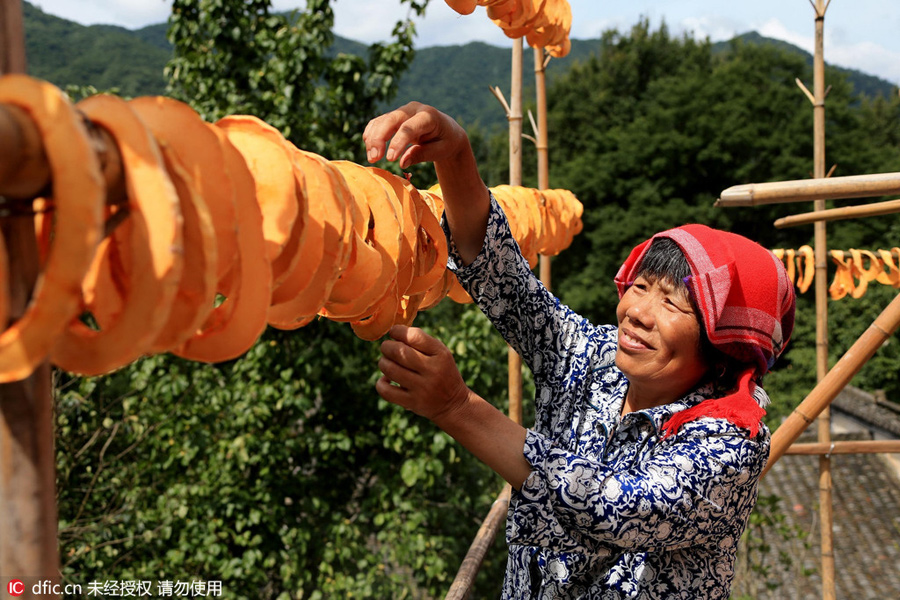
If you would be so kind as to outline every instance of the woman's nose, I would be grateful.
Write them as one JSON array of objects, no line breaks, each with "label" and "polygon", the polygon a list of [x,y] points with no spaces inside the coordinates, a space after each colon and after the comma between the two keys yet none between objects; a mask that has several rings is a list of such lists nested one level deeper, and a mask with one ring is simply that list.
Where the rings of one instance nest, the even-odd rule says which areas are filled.
[{"label": "woman's nose", "polygon": [[651,298],[647,295],[633,302],[628,308],[625,313],[627,318],[648,328],[652,327],[654,319],[654,311]]}]

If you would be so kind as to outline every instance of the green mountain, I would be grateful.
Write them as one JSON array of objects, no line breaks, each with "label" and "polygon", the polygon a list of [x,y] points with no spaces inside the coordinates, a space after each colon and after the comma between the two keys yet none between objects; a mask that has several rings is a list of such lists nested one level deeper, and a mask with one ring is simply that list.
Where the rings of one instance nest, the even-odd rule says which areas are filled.
[{"label": "green mountain", "polygon": [[[70,85],[92,85],[100,90],[118,89],[121,94],[128,96],[165,93],[163,69],[171,53],[171,46],[166,39],[167,24],[161,23],[134,30],[104,25],[84,26],[45,13],[33,5],[23,2],[29,73],[63,87]],[[399,105],[414,99],[428,103],[456,116],[467,125],[479,125],[489,130],[506,125],[506,117],[500,104],[489,90],[493,86],[499,87],[508,98],[510,83],[511,62],[509,49],[476,42],[463,45],[429,47],[418,50],[414,61],[406,75],[400,80],[398,95],[392,104]],[[547,68],[548,83],[565,72],[571,65],[597,53],[600,40],[573,40],[571,53],[566,58],[551,60]],[[895,86],[880,78],[850,69],[834,68],[847,76],[858,93],[873,96],[895,94]],[[751,32],[738,37],[745,43],[777,45],[790,52],[802,54],[811,64],[812,56],[795,46]],[[524,57],[525,86],[524,97],[527,104],[534,96],[531,74],[533,67],[533,51],[526,46]],[[364,44],[336,36],[332,51],[363,55],[367,48]],[[720,42],[713,45],[713,52],[728,52],[731,42]]]},{"label": "green mountain", "polygon": [[[92,85],[102,90],[117,89],[124,95],[158,94],[164,92],[166,83],[162,71],[171,53],[170,47],[160,47],[155,28],[162,30],[162,41],[165,42],[165,25],[148,27],[137,32],[119,27],[103,25],[85,26],[47,14],[25,1],[23,7],[28,69],[30,74],[63,87],[70,85]],[[151,35],[141,35],[149,30]]]}]

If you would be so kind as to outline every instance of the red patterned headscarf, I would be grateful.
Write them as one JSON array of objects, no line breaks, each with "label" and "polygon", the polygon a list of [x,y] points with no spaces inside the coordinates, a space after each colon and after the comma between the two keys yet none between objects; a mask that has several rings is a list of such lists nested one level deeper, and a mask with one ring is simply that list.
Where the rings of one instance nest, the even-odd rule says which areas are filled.
[{"label": "red patterned headscarf", "polygon": [[765,411],[753,397],[754,380],[759,380],[772,366],[789,340],[793,329],[795,305],[793,286],[781,262],[769,250],[742,236],[702,225],[692,224],[661,232],[634,248],[616,275],[615,280],[620,298],[635,278],[647,249],[654,238],[669,238],[679,246],[686,258],[692,273],[686,284],[698,308],[709,340],[715,348],[747,365],[747,369],[739,375],[737,391],[722,398],[707,400],[691,408],[678,412],[664,424],[665,436],[675,433],[684,423],[703,417],[724,418],[756,435]]}]

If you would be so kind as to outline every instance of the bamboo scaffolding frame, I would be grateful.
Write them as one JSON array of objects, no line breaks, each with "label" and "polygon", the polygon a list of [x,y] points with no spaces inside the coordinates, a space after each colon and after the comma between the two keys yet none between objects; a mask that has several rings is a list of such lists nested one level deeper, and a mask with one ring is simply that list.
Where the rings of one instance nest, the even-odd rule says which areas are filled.
[{"label": "bamboo scaffolding frame", "polygon": [[900,199],[887,201],[825,210],[799,214],[781,218],[774,222],[775,228],[783,228],[809,224],[817,222],[829,222],[833,221],[886,215],[900,212]]},{"label": "bamboo scaffolding frame", "polygon": [[[53,435],[52,389],[49,363],[43,362],[27,380],[0,385],[0,573],[9,578],[15,577],[29,582],[32,578],[59,583],[58,523],[55,487],[56,474]],[[10,316],[14,319],[24,313],[39,271],[33,221],[25,218],[7,218],[0,221],[9,256]],[[20,0],[0,0],[0,74],[26,72],[26,63],[22,6]],[[25,598],[33,598],[31,585],[26,585]]]},{"label": "bamboo scaffolding frame", "polygon": [[482,564],[487,552],[493,543],[499,528],[506,520],[508,506],[512,488],[507,484],[498,496],[479,529],[446,595],[444,600],[464,600],[468,598],[473,584]]},{"label": "bamboo scaffolding frame", "polygon": [[836,177],[822,179],[800,180],[737,185],[724,190],[714,205],[724,207],[757,206],[770,204],[835,199],[866,198],[900,194],[900,172]]},{"label": "bamboo scaffolding frame", "polygon": [[900,440],[865,440],[863,441],[840,441],[828,443],[794,443],[785,450],[784,455],[826,455],[849,454],[865,454],[900,453]]},{"label": "bamboo scaffolding frame", "polygon": [[785,454],[788,448],[832,401],[874,354],[877,349],[894,334],[900,325],[900,294],[898,294],[825,376],[777,429],[772,436],[770,454],[763,476],[779,458]]}]

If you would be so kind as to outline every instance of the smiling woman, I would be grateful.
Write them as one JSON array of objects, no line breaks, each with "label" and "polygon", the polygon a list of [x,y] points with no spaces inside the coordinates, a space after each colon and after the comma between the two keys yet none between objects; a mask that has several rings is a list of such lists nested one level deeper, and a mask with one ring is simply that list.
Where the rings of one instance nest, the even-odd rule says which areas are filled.
[{"label": "smiling woman", "polygon": [[369,122],[364,136],[370,161],[399,160],[402,168],[421,161],[434,161],[445,203],[445,230],[450,251],[449,266],[476,303],[534,373],[536,424],[527,430],[506,417],[465,385],[447,347],[416,328],[395,327],[381,349],[379,395],[430,419],[513,485],[507,528],[509,553],[503,598],[728,598],[738,542],[756,501],[758,480],[768,455],[769,433],[761,420],[768,397],[758,385],[791,336],[794,310],[793,288],[782,265],[768,250],[744,237],[694,224],[662,232],[633,249],[615,278],[620,297],[616,325],[595,326],[566,307],[538,282],[512,236],[506,216],[479,178],[468,139],[454,120],[428,106],[412,103]]}]

